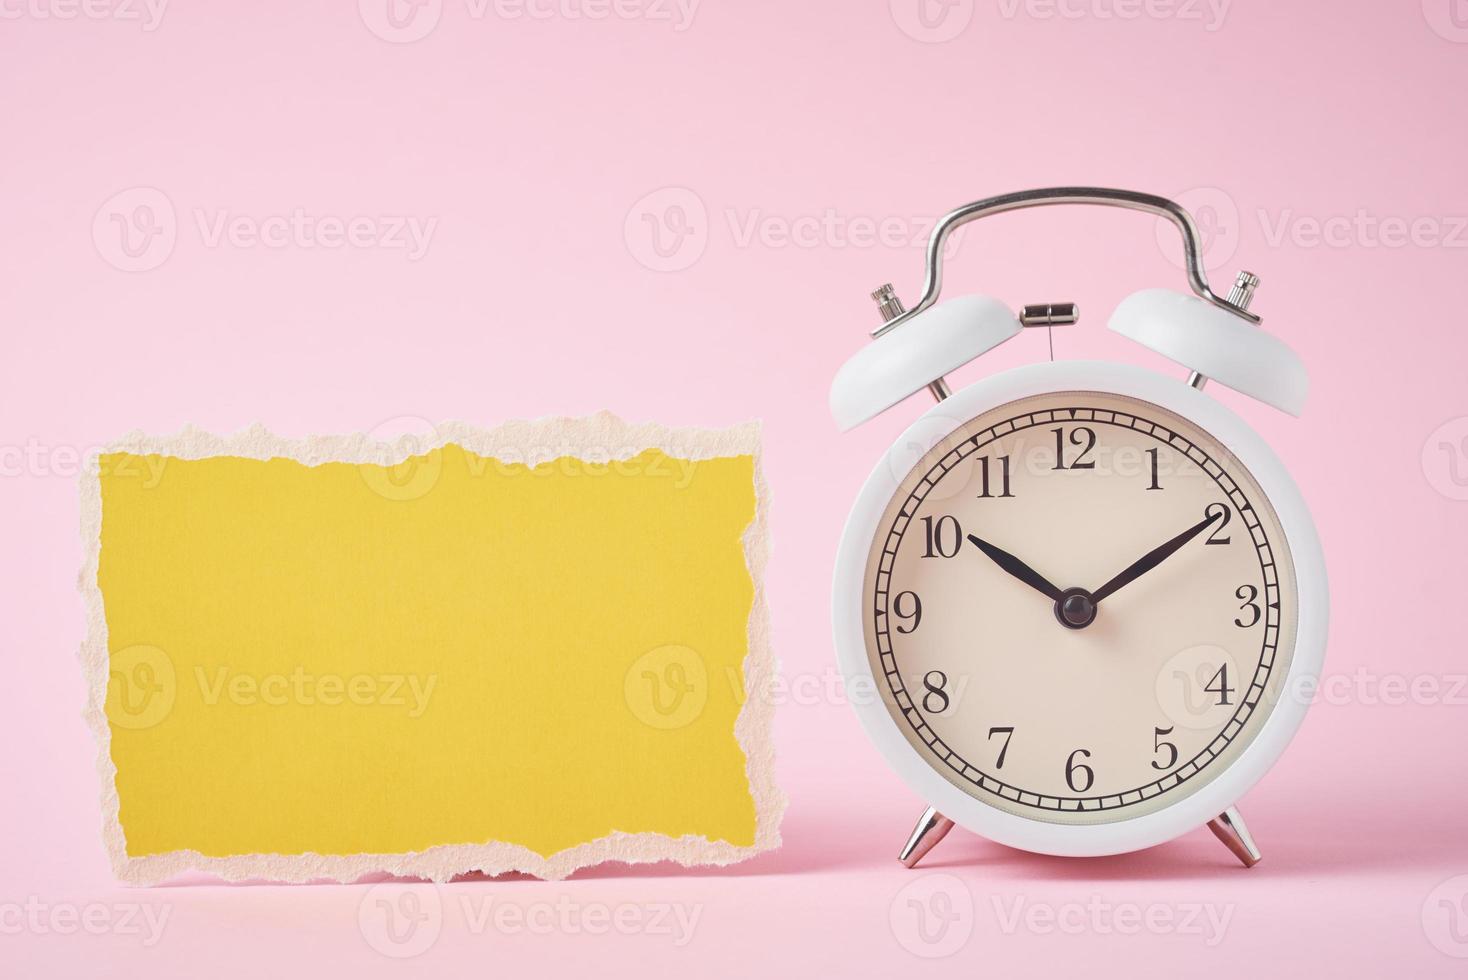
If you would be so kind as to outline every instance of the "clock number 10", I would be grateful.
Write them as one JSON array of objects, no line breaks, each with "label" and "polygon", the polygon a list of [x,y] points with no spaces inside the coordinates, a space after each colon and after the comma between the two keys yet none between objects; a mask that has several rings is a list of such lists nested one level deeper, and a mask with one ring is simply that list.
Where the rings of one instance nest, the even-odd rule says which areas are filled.
[{"label": "clock number 10", "polygon": [[963,539],[962,527],[956,518],[950,515],[936,518],[930,517],[921,518],[925,529],[925,545],[924,558],[951,558],[956,556],[960,550]]}]

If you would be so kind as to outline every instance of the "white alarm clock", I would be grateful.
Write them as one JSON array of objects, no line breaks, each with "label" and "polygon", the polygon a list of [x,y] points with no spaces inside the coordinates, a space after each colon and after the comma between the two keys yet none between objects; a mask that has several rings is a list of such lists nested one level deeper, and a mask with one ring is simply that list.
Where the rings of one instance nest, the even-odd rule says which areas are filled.
[{"label": "white alarm clock", "polygon": [[[881,695],[856,704],[863,726],[892,767],[929,805],[900,856],[911,867],[955,824],[1008,846],[1056,855],[1106,855],[1153,846],[1207,824],[1247,866],[1261,857],[1234,804],[1277,760],[1302,720],[1321,667],[1327,634],[1329,586],[1311,513],[1287,471],[1259,434],[1202,389],[1209,378],[1297,416],[1306,398],[1303,364],[1247,310],[1258,279],[1243,272],[1226,300],[1209,290],[1195,226],[1186,211],[1164,197],[1100,188],[1054,188],[988,198],[950,212],[931,234],[923,299],[907,312],[888,286],[874,294],[886,322],[836,376],[829,401],[839,427],[849,430],[926,387],[940,400],[895,443],[862,488],[845,527],[836,564],[833,601],[835,645],[848,687]],[[1191,295],[1156,288],[1131,295],[1113,313],[1109,327],[1192,371],[1186,380],[1119,363],[1050,361],[1006,371],[951,394],[943,376],[1030,327],[1075,322],[1073,304],[1025,307],[1020,313],[978,294],[939,302],[944,243],[955,228],[985,215],[1034,206],[1079,203],[1133,208],[1169,219],[1182,231]]]}]

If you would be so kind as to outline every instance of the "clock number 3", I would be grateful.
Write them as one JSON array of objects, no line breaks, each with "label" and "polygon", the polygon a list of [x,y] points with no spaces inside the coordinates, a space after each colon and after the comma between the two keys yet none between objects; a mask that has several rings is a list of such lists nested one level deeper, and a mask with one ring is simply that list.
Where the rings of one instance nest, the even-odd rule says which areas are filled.
[{"label": "clock number 3", "polygon": [[1241,616],[1234,619],[1235,626],[1246,629],[1250,628],[1259,623],[1262,617],[1262,609],[1256,601],[1260,592],[1257,587],[1251,584],[1246,584],[1236,589],[1235,596],[1244,603],[1239,607],[1242,612],[1246,612],[1250,617],[1246,620]]}]

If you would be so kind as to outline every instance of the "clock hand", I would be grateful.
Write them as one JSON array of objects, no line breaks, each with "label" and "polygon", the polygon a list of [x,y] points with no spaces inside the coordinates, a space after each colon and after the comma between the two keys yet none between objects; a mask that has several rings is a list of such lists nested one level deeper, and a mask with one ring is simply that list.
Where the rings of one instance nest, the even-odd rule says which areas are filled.
[{"label": "clock hand", "polygon": [[969,533],[966,538],[1009,574],[1040,592],[1052,600],[1059,600],[1063,592],[1015,556]]},{"label": "clock hand", "polygon": [[1203,520],[1149,552],[1091,594],[1092,601],[1097,604],[1123,587],[1157,566],[1214,523],[1220,513],[1216,511]]}]

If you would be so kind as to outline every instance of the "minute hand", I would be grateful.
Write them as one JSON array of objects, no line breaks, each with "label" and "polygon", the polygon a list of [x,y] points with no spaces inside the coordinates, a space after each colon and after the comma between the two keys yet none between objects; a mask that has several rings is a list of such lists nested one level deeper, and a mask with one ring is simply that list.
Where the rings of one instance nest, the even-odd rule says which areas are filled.
[{"label": "minute hand", "polygon": [[1217,511],[1192,527],[1184,531],[1148,553],[1092,593],[1092,601],[1098,603],[1121,588],[1157,566],[1214,523],[1218,515]]}]

